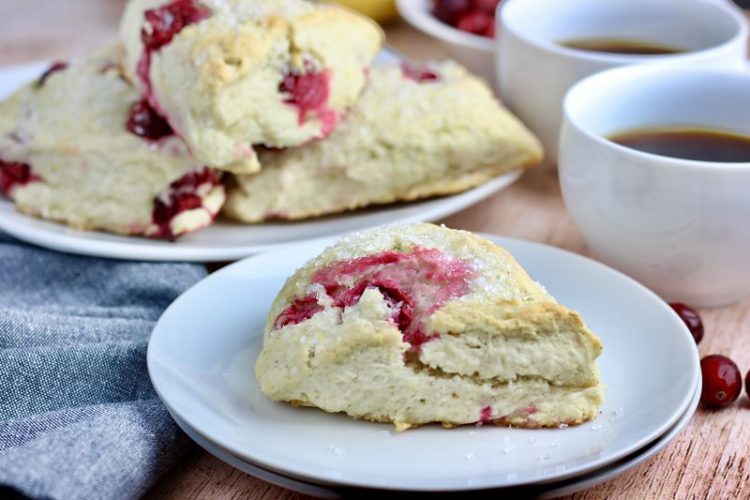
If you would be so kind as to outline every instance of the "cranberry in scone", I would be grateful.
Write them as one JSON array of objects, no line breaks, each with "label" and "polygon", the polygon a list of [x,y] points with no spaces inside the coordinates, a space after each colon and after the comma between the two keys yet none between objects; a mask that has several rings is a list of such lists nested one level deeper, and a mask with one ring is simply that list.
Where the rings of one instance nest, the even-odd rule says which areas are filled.
[{"label": "cranberry in scone", "polygon": [[347,237],[308,263],[290,277],[272,305],[265,331],[263,349],[256,364],[256,376],[262,391],[273,400],[317,407],[329,412],[345,412],[352,417],[395,424],[400,431],[411,426],[439,422],[446,426],[487,423],[533,428],[576,424],[595,418],[604,396],[596,362],[602,346],[576,313],[559,304],[524,272],[505,250],[473,234],[426,224],[372,230]]},{"label": "cranberry in scone", "polygon": [[42,180],[38,175],[33,172],[30,166],[26,163],[7,161],[0,159],[0,193],[10,198],[13,192],[17,188],[21,188],[32,182],[36,182]]}]

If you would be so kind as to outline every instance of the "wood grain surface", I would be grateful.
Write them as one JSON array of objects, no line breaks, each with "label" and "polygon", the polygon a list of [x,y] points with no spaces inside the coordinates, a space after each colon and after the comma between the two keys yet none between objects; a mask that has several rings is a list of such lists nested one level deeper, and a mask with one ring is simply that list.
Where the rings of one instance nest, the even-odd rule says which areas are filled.
[{"label": "wood grain surface", "polygon": [[[743,395],[739,403],[722,411],[712,411],[701,408],[685,431],[661,453],[628,473],[569,498],[584,499],[626,498],[631,499],[671,498],[690,499],[749,499],[750,495],[750,406],[747,396]],[[114,37],[123,0],[0,0],[0,65],[43,59],[62,58],[83,53],[98,44]],[[443,221],[451,227],[487,232],[543,242],[588,255],[585,243],[565,210],[554,171],[538,169],[527,174],[513,186],[491,198]],[[149,492],[148,498],[250,498],[274,500],[298,500],[306,497],[263,482],[230,467],[197,447]],[[706,325],[706,335],[700,347],[701,354],[721,353],[731,356],[745,373],[750,367],[750,300],[728,307],[701,311]],[[402,52],[417,59],[444,58],[445,53],[439,44],[402,24],[387,27],[388,42]],[[660,394],[648,394],[657,399]]]}]

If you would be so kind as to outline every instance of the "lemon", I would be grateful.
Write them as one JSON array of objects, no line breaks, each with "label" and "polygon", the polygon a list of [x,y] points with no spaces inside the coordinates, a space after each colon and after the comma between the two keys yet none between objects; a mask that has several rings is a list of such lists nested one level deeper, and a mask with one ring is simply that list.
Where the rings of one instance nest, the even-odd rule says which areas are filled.
[{"label": "lemon", "polygon": [[397,17],[397,12],[394,0],[335,0],[335,2],[358,11],[363,14],[368,16],[379,22],[384,22],[389,21]]}]

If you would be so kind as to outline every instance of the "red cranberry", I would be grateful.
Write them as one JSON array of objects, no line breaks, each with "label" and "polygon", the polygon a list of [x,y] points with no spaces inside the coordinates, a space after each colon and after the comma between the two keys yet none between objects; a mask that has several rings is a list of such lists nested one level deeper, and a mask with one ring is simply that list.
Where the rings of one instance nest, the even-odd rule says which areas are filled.
[{"label": "red cranberry", "polygon": [[141,38],[147,50],[154,51],[171,42],[174,36],[187,26],[201,21],[210,16],[210,10],[205,6],[194,0],[175,0],[170,3],[145,11],[144,16],[149,29],[145,25],[141,31]]},{"label": "red cranberry", "polygon": [[479,35],[483,35],[489,28],[493,21],[492,17],[486,13],[479,11],[473,11],[461,15],[456,26],[460,30]]},{"label": "red cranberry", "polygon": [[495,35],[495,30],[494,15],[500,0],[433,0],[433,14],[440,20],[463,31],[482,36],[493,38]]},{"label": "red cranberry", "polygon": [[736,364],[730,359],[721,355],[710,355],[702,359],[700,364],[702,373],[702,386],[701,401],[708,406],[720,408],[727,406],[736,400],[739,396],[742,389],[742,376]]},{"label": "red cranberry", "polygon": [[500,0],[474,0],[473,5],[475,9],[486,13],[492,15],[494,15]]},{"label": "red cranberry", "polygon": [[461,14],[471,9],[472,5],[472,0],[435,0],[433,3],[433,12],[436,17],[447,24],[454,25],[456,24]]},{"label": "red cranberry", "polygon": [[159,109],[158,103],[154,95],[150,78],[151,53],[170,43],[174,36],[187,26],[198,22],[210,16],[210,10],[199,2],[195,0],[174,0],[168,4],[148,10],[144,14],[145,21],[141,31],[141,39],[144,45],[144,50],[137,65],[136,72],[145,87],[145,94],[155,108]]},{"label": "red cranberry", "polygon": [[416,328],[404,335],[404,340],[410,344],[411,346],[410,350],[414,352],[418,352],[423,344],[435,339],[440,335],[434,333],[430,334],[426,333],[422,325],[416,326]]},{"label": "red cranberry", "polygon": [[221,183],[220,173],[212,169],[205,168],[189,173],[170,184],[169,188],[163,193],[155,198],[151,221],[159,228],[154,237],[173,239],[178,235],[173,234],[170,224],[174,217],[185,211],[202,207],[202,199],[197,194],[199,187],[205,184],[216,186]]},{"label": "red cranberry", "polygon": [[414,318],[414,306],[412,298],[395,281],[384,280],[384,281],[374,284],[389,304],[390,307],[396,311],[393,317],[393,321],[399,328],[403,332],[408,330],[412,323]]},{"label": "red cranberry", "polygon": [[682,303],[671,303],[669,304],[675,312],[679,315],[690,331],[696,343],[700,343],[704,335],[704,326],[701,318],[698,312],[692,308]]},{"label": "red cranberry", "polygon": [[487,423],[491,420],[492,416],[492,410],[491,406],[484,406],[480,411],[480,418],[478,422],[478,423],[482,424]]},{"label": "red cranberry", "polygon": [[423,82],[439,80],[439,76],[434,72],[422,67],[418,67],[404,62],[401,66],[403,76],[408,79],[412,80],[419,83]]},{"label": "red cranberry", "polygon": [[392,319],[402,332],[407,330],[411,324],[414,316],[414,306],[411,297],[401,288],[399,284],[392,280],[370,280],[364,279],[349,289],[342,289],[338,287],[331,289],[335,298],[334,303],[335,307],[348,307],[357,304],[365,290],[369,288],[377,288],[394,312]]},{"label": "red cranberry", "polygon": [[7,162],[0,159],[0,192],[6,196],[10,196],[12,190],[17,186],[22,186],[32,182],[41,180],[32,170],[29,164],[17,162]]},{"label": "red cranberry", "polygon": [[40,76],[36,83],[36,88],[42,87],[50,76],[55,73],[66,69],[70,65],[66,62],[62,61],[57,61],[52,63],[50,67]]},{"label": "red cranberry", "polygon": [[488,26],[483,35],[489,38],[495,38],[496,32],[496,27],[494,22],[491,22]]},{"label": "red cranberry", "polygon": [[330,72],[326,71],[313,71],[307,64],[306,68],[312,71],[301,74],[296,74],[292,73],[285,75],[280,85],[279,90],[291,95],[284,102],[294,105],[299,108],[299,124],[304,123],[306,117],[309,112],[320,110],[325,107],[329,97],[330,91]]},{"label": "red cranberry", "polygon": [[309,296],[296,299],[293,303],[281,312],[274,322],[274,329],[279,329],[289,325],[297,324],[305,321],[324,309],[324,307],[319,305],[315,296]]},{"label": "red cranberry", "polygon": [[133,104],[130,111],[126,126],[129,131],[135,135],[151,140],[157,140],[173,134],[173,130],[167,121],[156,112],[145,99]]}]

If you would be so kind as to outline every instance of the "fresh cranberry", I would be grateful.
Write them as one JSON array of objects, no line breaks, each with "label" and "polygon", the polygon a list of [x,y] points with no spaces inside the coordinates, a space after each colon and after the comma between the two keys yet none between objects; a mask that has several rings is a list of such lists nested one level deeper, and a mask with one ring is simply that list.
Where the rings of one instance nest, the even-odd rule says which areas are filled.
[{"label": "fresh cranberry", "polygon": [[736,400],[740,395],[742,388],[742,376],[736,364],[730,359],[721,355],[711,355],[701,359],[702,385],[701,401],[708,406],[720,408],[727,406]]},{"label": "fresh cranberry", "polygon": [[479,35],[483,35],[489,28],[493,21],[492,17],[486,13],[479,11],[474,11],[462,14],[455,26],[460,30]]},{"label": "fresh cranberry", "polygon": [[173,134],[174,132],[169,123],[154,110],[146,100],[142,100],[133,104],[130,110],[126,126],[130,132],[140,137],[151,140],[158,140],[162,138]]},{"label": "fresh cranberry", "polygon": [[290,94],[290,96],[283,102],[296,106],[299,110],[299,125],[303,124],[308,113],[323,110],[329,98],[330,90],[330,83],[331,75],[329,71],[313,71],[309,65],[306,65],[306,70],[311,70],[303,74],[290,73],[285,75],[279,87],[279,91]]},{"label": "fresh cranberry", "polygon": [[691,333],[697,345],[701,341],[704,335],[704,326],[701,318],[698,312],[694,309],[682,303],[669,303],[670,307],[674,310],[687,326]]},{"label": "fresh cranberry", "polygon": [[202,200],[198,193],[199,188],[204,185],[217,186],[221,184],[221,175],[216,171],[209,168],[203,168],[187,174],[170,184],[166,191],[155,198],[152,219],[158,230],[153,236],[157,237],[171,239],[176,237],[171,228],[171,222],[180,213],[202,207]]},{"label": "fresh cranberry", "polygon": [[495,33],[494,15],[500,0],[433,0],[433,14],[440,20],[463,31],[474,34],[491,38],[494,38]]},{"label": "fresh cranberry", "polygon": [[401,67],[403,76],[418,83],[439,80],[439,76],[434,72],[423,67],[416,66],[406,63],[402,63]]},{"label": "fresh cranberry", "polygon": [[67,62],[61,61],[57,61],[52,63],[50,67],[40,76],[36,83],[36,87],[42,87],[45,83],[48,78],[54,73],[65,70],[69,65]]},{"label": "fresh cranberry", "polygon": [[461,14],[468,11],[472,8],[472,0],[435,0],[433,3],[433,12],[436,17],[447,24],[454,25],[456,24]]},{"label": "fresh cranberry", "polygon": [[144,16],[146,23],[141,31],[141,39],[147,50],[154,51],[171,42],[174,36],[187,26],[201,21],[210,16],[210,10],[205,6],[194,0],[175,0],[169,3],[156,8],[145,11]]},{"label": "fresh cranberry", "polygon": [[0,192],[9,197],[13,189],[18,186],[22,186],[32,182],[42,180],[32,170],[29,164],[17,162],[9,162],[0,160]]},{"label": "fresh cranberry", "polygon": [[484,12],[493,16],[495,12],[499,3],[499,0],[474,0],[473,5],[474,9]]},{"label": "fresh cranberry", "polygon": [[483,34],[486,37],[491,38],[495,38],[496,32],[496,27],[494,22],[491,22]]}]

